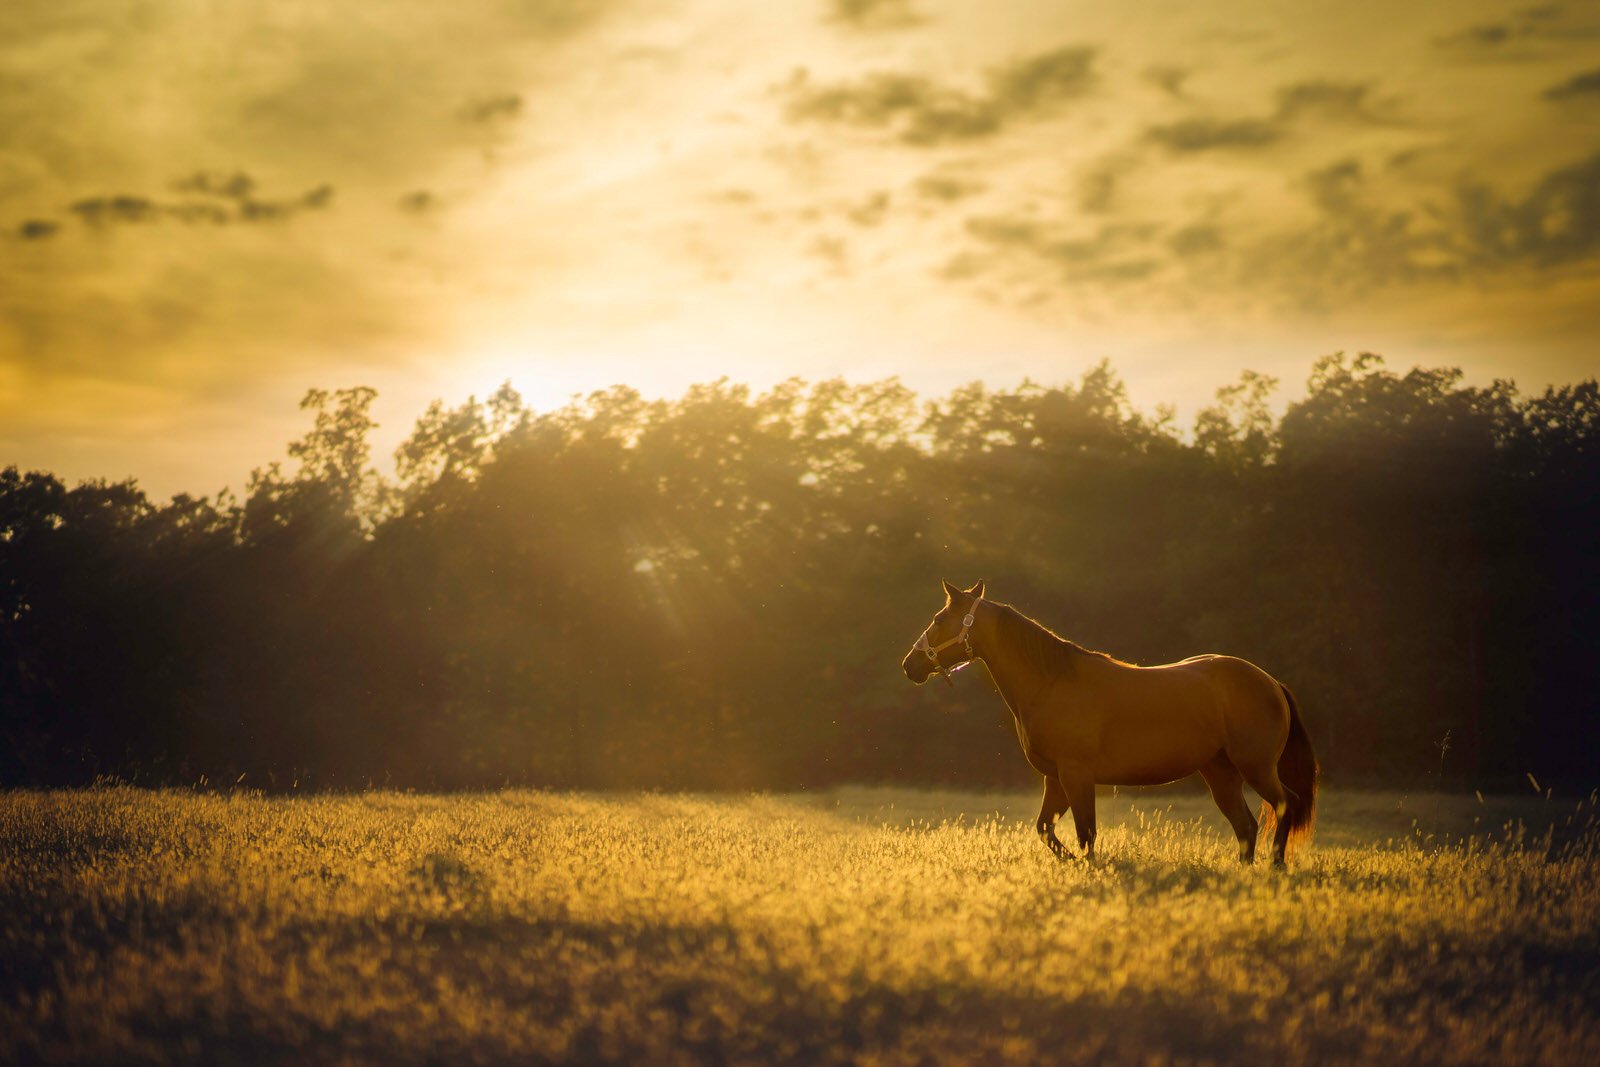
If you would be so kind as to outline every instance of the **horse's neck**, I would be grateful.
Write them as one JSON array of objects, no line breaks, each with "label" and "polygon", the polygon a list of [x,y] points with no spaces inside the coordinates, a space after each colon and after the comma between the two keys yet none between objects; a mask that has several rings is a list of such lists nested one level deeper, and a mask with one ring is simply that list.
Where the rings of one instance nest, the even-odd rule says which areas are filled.
[{"label": "horse's neck", "polygon": [[988,640],[982,650],[985,663],[1003,698],[1014,716],[1025,723],[1030,712],[1034,710],[1044,690],[1048,689],[1050,680],[1039,666],[1032,663],[1014,647],[1015,641],[1004,631],[1009,627],[1027,625],[1022,620],[1006,618],[997,611],[989,628]]}]

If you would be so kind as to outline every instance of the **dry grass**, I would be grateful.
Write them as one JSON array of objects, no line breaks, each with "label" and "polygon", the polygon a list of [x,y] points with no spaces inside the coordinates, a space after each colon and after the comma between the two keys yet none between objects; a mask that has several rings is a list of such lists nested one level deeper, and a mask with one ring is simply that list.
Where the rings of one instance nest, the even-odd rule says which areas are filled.
[{"label": "dry grass", "polygon": [[1101,860],[1055,863],[1032,834],[1032,798],[857,789],[802,797],[593,796],[522,792],[446,797],[385,794],[286,798],[108,790],[0,794],[0,1062],[725,1063],[1600,1063],[1600,859],[1593,804],[1329,793],[1316,842],[1283,873],[1238,867],[1220,817],[1200,798],[1162,794],[1102,799]]}]

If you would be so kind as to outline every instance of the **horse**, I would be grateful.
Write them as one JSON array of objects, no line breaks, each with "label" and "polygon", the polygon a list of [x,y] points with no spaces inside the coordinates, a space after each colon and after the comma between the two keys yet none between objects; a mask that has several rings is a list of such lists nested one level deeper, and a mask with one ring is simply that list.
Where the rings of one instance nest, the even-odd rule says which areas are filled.
[{"label": "horse", "polygon": [[1198,772],[1237,837],[1241,863],[1254,863],[1258,826],[1242,791],[1246,782],[1263,800],[1261,819],[1272,829],[1272,860],[1282,868],[1290,841],[1309,837],[1314,825],[1319,768],[1293,692],[1262,669],[1234,656],[1208,654],[1156,666],[1136,666],[1066,640],[1011,606],[986,599],[983,580],[964,590],[944,580],[945,602],[900,665],[909,680],[920,686],[935,674],[949,677],[974,660],[982,660],[1010,711],[1025,758],[1045,779],[1036,830],[1056,857],[1073,858],[1054,832],[1056,819],[1069,809],[1086,859],[1095,855],[1095,784],[1130,786],[1163,784]]}]

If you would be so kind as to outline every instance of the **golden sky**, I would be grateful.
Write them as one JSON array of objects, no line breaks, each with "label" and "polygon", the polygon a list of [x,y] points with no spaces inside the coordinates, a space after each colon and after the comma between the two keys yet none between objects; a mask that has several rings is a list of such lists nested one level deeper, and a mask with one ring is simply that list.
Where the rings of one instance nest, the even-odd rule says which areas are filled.
[{"label": "golden sky", "polygon": [[899,377],[927,396],[969,380],[1063,382],[1108,356],[1142,407],[1170,401],[1187,415],[1246,367],[1283,377],[1280,404],[1301,392],[1312,358],[1330,351],[1380,350],[1396,365],[1460,365],[1475,382],[1511,376],[1527,390],[1600,373],[1600,2],[1546,4],[1141,0],[1089,3],[947,0],[805,0],[753,3],[507,0],[10,0],[0,7],[0,460],[76,478],[136,476],[153,493],[236,488],[303,428],[297,401],[309,386],[374,385],[388,447],[435,396],[454,403],[508,379],[538,408],[620,381],[663,396],[723,374],[761,387],[788,376]]}]

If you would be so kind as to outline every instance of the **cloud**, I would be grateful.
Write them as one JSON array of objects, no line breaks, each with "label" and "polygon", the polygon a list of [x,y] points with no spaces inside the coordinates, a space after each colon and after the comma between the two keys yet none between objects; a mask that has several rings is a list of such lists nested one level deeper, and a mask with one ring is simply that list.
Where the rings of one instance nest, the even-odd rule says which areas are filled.
[{"label": "cloud", "polygon": [[[1468,281],[1490,287],[1522,270],[1546,271],[1600,265],[1600,152],[1550,169],[1529,190],[1511,196],[1483,182],[1463,180],[1444,188],[1397,190],[1391,180],[1376,181],[1362,162],[1352,156],[1301,173],[1292,183],[1311,214],[1272,217],[1244,211],[1187,221],[1158,216],[1115,217],[1090,225],[1080,209],[1065,208],[1055,216],[1027,210],[972,216],[964,225],[971,244],[945,260],[942,278],[1027,299],[1083,299],[1096,290],[1123,293],[1131,283],[1140,286],[1141,299],[1192,301],[1203,294],[1283,309],[1324,311],[1390,287],[1456,285]],[[1040,264],[1047,266],[1053,287],[1040,290]]]},{"label": "cloud", "polygon": [[1102,159],[1079,175],[1077,186],[1079,209],[1089,214],[1104,214],[1112,209],[1121,177],[1129,166],[1129,161],[1121,156]]},{"label": "cloud", "polygon": [[1032,217],[1010,216],[975,216],[966,222],[966,233],[1003,255],[1023,257],[1051,265],[1061,281],[1117,284],[1145,279],[1159,268],[1158,258],[1147,251],[1151,227],[1134,224],[1105,224],[1085,236],[1063,223],[1048,223]]},{"label": "cloud", "polygon": [[1563,5],[1549,4],[1524,8],[1502,19],[1472,24],[1434,38],[1436,47],[1464,58],[1525,61],[1537,60],[1549,52],[1550,46],[1572,41],[1593,40],[1600,32],[1591,17],[1585,18],[1581,12],[1575,20]]},{"label": "cloud", "polygon": [[[1552,269],[1600,260],[1600,157],[1600,152],[1549,171],[1523,196],[1506,196],[1484,182],[1463,180],[1443,199],[1428,198],[1415,206],[1390,206],[1381,183],[1371,183],[1362,165],[1351,158],[1307,173],[1301,183],[1320,214],[1310,228],[1290,232],[1263,248],[1259,268],[1265,272],[1306,275],[1304,289],[1332,296],[1403,282],[1473,279],[1485,282],[1516,268]],[[1314,264],[1314,270],[1295,269],[1296,264]]]},{"label": "cloud", "polygon": [[1600,152],[1547,173],[1525,198],[1502,198],[1483,183],[1466,183],[1457,192],[1457,204],[1466,234],[1468,250],[1476,263],[1488,266],[1528,263],[1548,267],[1600,258]]},{"label": "cloud", "polygon": [[1187,68],[1169,65],[1158,65],[1146,69],[1143,74],[1144,79],[1162,90],[1170,96],[1181,99],[1186,96],[1184,85],[1191,73]]},{"label": "cloud", "polygon": [[247,199],[256,187],[256,180],[242,171],[227,173],[199,171],[175,182],[173,186],[177,192],[215,196],[239,200]]},{"label": "cloud", "polygon": [[1225,246],[1225,241],[1221,230],[1216,225],[1196,224],[1182,227],[1171,234],[1166,241],[1168,246],[1180,259],[1191,259],[1210,255],[1221,251]]},{"label": "cloud", "polygon": [[919,178],[914,184],[915,191],[923,198],[948,202],[957,201],[981,193],[986,187],[984,183],[971,179],[950,175],[930,174]]},{"label": "cloud", "polygon": [[861,128],[894,130],[904,143],[921,147],[982,139],[997,134],[1013,122],[1040,116],[1061,103],[1085,93],[1094,82],[1094,48],[1071,45],[1042,53],[990,70],[985,91],[973,92],[949,86],[919,75],[896,72],[877,72],[858,80],[815,85],[804,71],[797,74],[786,87],[789,98],[786,113],[791,122],[822,122]]},{"label": "cloud", "polygon": [[927,20],[917,11],[910,0],[829,0],[827,17],[830,22],[859,30],[897,30],[919,25]]},{"label": "cloud", "polygon": [[118,223],[137,224],[155,220],[163,213],[161,208],[148,198],[129,195],[87,197],[72,204],[70,209],[86,223],[97,226]]},{"label": "cloud", "polygon": [[1352,158],[1306,173],[1299,183],[1317,209],[1317,219],[1307,227],[1291,228],[1243,250],[1235,265],[1240,275],[1275,279],[1285,294],[1309,306],[1329,306],[1339,300],[1396,284],[1456,283],[1468,279],[1487,285],[1517,269],[1549,270],[1600,262],[1600,157],[1599,153],[1548,171],[1524,196],[1508,196],[1481,182],[1463,180],[1443,198],[1423,197],[1413,204],[1393,205],[1387,183],[1373,183],[1360,163]]},{"label": "cloud", "polygon": [[1278,107],[1275,117],[1282,123],[1308,116],[1339,120],[1369,122],[1379,121],[1379,117],[1369,109],[1370,87],[1367,83],[1310,80],[1283,86],[1278,92]]},{"label": "cloud", "polygon": [[887,218],[891,202],[891,194],[886,191],[880,191],[870,195],[847,209],[846,216],[852,223],[864,227],[876,227]]},{"label": "cloud", "polygon": [[306,211],[323,210],[331,204],[335,192],[330,184],[323,183],[299,195],[280,199],[262,199],[252,195],[255,182],[242,172],[226,178],[199,173],[175,183],[176,190],[194,194],[196,198],[163,202],[143,196],[127,194],[105,195],[82,198],[72,203],[69,208],[84,223],[96,228],[119,224],[139,225],[170,219],[192,224],[226,225],[230,223],[253,223],[285,220]]},{"label": "cloud", "polygon": [[8,129],[7,153],[26,153],[26,185],[0,183],[0,194],[81,196],[84,184],[150,182],[179,158],[237,161],[277,183],[327,174],[340,184],[425,177],[446,156],[480,147],[500,119],[533,105],[505,89],[540,71],[540,60],[571,37],[606,18],[621,0],[484,0],[469,4],[439,4],[429,0],[353,0],[345,4],[206,4],[198,11],[182,0],[149,0],[132,8],[115,0],[9,0],[0,37],[0,128]]},{"label": "cloud", "polygon": [[459,114],[467,122],[484,123],[515,118],[523,112],[523,99],[519,94],[505,93],[488,96],[470,101],[460,109]]},{"label": "cloud", "polygon": [[42,240],[55,235],[60,230],[60,224],[52,220],[38,219],[27,219],[18,225],[17,230],[18,236],[25,240]]},{"label": "cloud", "polygon": [[416,214],[424,214],[434,209],[437,205],[437,198],[430,190],[420,189],[405,194],[398,199],[397,205],[401,210]]},{"label": "cloud", "polygon": [[1307,120],[1370,124],[1389,121],[1371,106],[1371,86],[1366,83],[1319,80],[1307,80],[1279,87],[1276,108],[1264,117],[1228,118],[1196,117],[1150,127],[1146,132],[1147,138],[1175,152],[1190,153],[1222,149],[1254,149],[1274,145],[1289,136],[1296,124]]},{"label": "cloud", "polygon": [[1600,67],[1574,76],[1566,81],[1550,87],[1543,92],[1543,97],[1550,100],[1560,100],[1581,97],[1600,96]]},{"label": "cloud", "polygon": [[850,249],[848,243],[840,237],[824,234],[817,236],[808,249],[808,253],[824,262],[834,275],[847,275],[850,270]]},{"label": "cloud", "polygon": [[6,365],[29,376],[42,402],[53,382],[70,391],[92,382],[177,395],[206,395],[244,377],[258,387],[262,368],[304,367],[332,359],[357,363],[372,342],[408,329],[404,306],[383,277],[365,274],[336,240],[288,238],[277,226],[170,227],[157,239],[145,239],[124,223],[56,234],[51,240],[47,258],[22,250],[0,262],[0,349]]},{"label": "cloud", "polygon": [[791,121],[816,121],[867,128],[898,126],[901,139],[909,144],[923,146],[984,137],[998,131],[1001,121],[985,101],[918,76],[895,73],[877,73],[855,82],[813,86],[803,73],[790,83],[787,114]]},{"label": "cloud", "polygon": [[1052,50],[1000,68],[992,74],[991,106],[1003,112],[1030,113],[1084,93],[1093,82],[1095,49],[1084,46],[1069,46]]},{"label": "cloud", "polygon": [[1151,127],[1147,132],[1148,138],[1175,152],[1197,152],[1215,149],[1244,148],[1256,148],[1274,144],[1283,138],[1285,130],[1281,123],[1270,119],[1227,119],[1195,118]]},{"label": "cloud", "polygon": [[0,216],[0,425],[80,419],[109,441],[160,403],[201,408],[222,398],[250,409],[275,404],[285,382],[300,390],[327,366],[376,368],[398,377],[420,351],[441,350],[462,331],[445,309],[503,261],[484,267],[483,239],[384,224],[408,189],[490,190],[491,149],[524,132],[563,144],[575,128],[569,72],[576,48],[598,63],[620,0],[479,0],[465,5],[416,0],[351,0],[342,4],[201,4],[177,0],[7,0],[0,13]]},{"label": "cloud", "polygon": [[1448,48],[1495,48],[1514,40],[1522,35],[1519,28],[1508,23],[1486,23],[1471,26],[1436,39],[1438,45]]}]

